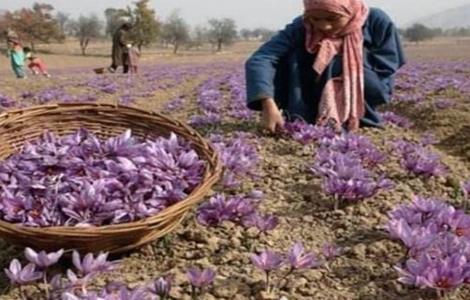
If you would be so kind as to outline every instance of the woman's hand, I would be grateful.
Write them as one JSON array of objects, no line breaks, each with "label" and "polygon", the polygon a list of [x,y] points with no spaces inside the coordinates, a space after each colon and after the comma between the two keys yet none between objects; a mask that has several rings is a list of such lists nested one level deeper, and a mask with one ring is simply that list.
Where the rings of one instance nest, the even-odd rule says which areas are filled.
[{"label": "woman's hand", "polygon": [[268,130],[272,133],[275,133],[277,128],[283,127],[285,122],[281,112],[272,98],[268,98],[263,100],[262,99],[262,104],[263,108],[262,113],[262,124],[264,128]]}]

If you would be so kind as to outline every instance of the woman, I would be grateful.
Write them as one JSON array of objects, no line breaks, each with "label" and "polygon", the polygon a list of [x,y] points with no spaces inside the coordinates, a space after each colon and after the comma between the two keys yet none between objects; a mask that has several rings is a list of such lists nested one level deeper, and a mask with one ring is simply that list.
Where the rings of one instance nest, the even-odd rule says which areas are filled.
[{"label": "woman", "polygon": [[363,0],[304,0],[305,14],[296,19],[253,54],[246,64],[247,94],[248,107],[255,110],[262,110],[262,117],[264,127],[272,132],[285,123],[281,110],[284,110],[290,119],[300,118],[310,123],[316,123],[320,125],[333,125],[336,129],[357,130],[360,125],[380,126],[381,120],[375,109],[380,105],[390,101],[394,83],[394,75],[404,63],[404,56],[396,27],[383,11],[373,8],[369,9]]}]

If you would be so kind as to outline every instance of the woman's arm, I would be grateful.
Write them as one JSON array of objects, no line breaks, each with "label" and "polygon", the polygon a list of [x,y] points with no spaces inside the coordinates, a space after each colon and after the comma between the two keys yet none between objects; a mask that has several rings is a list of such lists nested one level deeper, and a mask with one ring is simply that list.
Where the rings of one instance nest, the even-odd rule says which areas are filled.
[{"label": "woman's arm", "polygon": [[245,65],[246,75],[247,97],[247,104],[249,108],[260,111],[263,107],[262,99],[274,99],[274,79],[277,66],[281,58],[298,45],[303,27],[303,22],[301,16],[289,24],[269,41],[259,48],[248,60]]}]

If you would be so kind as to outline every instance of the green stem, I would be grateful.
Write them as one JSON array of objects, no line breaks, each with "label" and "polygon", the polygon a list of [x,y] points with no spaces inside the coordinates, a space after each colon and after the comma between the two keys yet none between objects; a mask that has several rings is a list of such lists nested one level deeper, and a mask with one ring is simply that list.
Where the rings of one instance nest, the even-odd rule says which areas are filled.
[{"label": "green stem", "polygon": [[27,299],[24,292],[22,285],[19,285],[19,290],[21,299],[23,300],[27,300]]},{"label": "green stem", "polygon": [[266,292],[269,293],[270,291],[270,284],[269,271],[266,271]]},{"label": "green stem", "polygon": [[198,300],[196,290],[197,289],[193,286],[191,286],[191,296],[192,300]]},{"label": "green stem", "polygon": [[43,281],[45,290],[46,298],[46,299],[50,299],[49,286],[47,279],[47,273],[48,272],[44,271],[43,276]]},{"label": "green stem", "polygon": [[295,271],[295,269],[291,267],[287,273],[279,280],[279,282],[278,286],[281,287],[282,280],[286,280],[286,282],[282,287],[283,288],[287,286],[287,281],[286,279]]},{"label": "green stem", "polygon": [[334,209],[336,212],[339,208],[339,202],[340,200],[338,195],[335,195],[334,198],[335,202],[334,200]]}]

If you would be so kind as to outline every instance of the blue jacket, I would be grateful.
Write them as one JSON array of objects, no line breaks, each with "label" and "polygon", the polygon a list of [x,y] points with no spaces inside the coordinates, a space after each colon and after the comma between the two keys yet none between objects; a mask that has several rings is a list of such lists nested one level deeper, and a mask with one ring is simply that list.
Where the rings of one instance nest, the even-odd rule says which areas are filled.
[{"label": "blue jacket", "polygon": [[[288,116],[294,118],[299,117],[310,123],[314,122],[316,118],[319,99],[326,83],[330,78],[340,76],[342,72],[342,59],[341,55],[336,56],[319,79],[312,66],[316,56],[306,51],[305,44],[305,38],[306,34],[302,17],[298,17],[283,30],[262,46],[253,54],[245,64],[247,88],[247,104],[250,109],[261,110],[261,99],[274,98],[279,107],[287,112]],[[375,108],[390,101],[394,84],[395,73],[405,62],[404,56],[398,32],[390,18],[382,10],[371,8],[368,18],[363,27],[364,43],[364,70],[366,110],[366,115],[361,121],[361,125],[380,126],[381,119]]]}]

